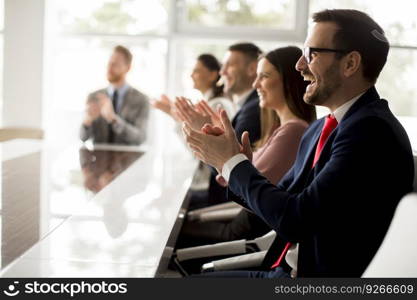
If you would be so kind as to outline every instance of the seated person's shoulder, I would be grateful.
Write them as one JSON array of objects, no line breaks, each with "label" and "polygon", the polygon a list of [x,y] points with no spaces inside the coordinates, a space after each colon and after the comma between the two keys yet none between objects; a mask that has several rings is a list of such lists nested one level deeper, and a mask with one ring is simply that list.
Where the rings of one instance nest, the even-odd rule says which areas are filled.
[{"label": "seated person's shoulder", "polygon": [[248,101],[242,106],[241,111],[247,114],[259,115],[260,113],[259,101],[258,100],[256,101]]},{"label": "seated person's shoulder", "polygon": [[292,136],[297,135],[295,136],[303,135],[306,130],[309,126],[309,125],[306,121],[302,120],[296,120],[288,122],[287,123],[276,129],[279,133],[280,136],[287,135]]},{"label": "seated person's shoulder", "polygon": [[128,92],[131,96],[132,99],[135,100],[142,102],[144,102],[148,103],[149,101],[149,97],[145,94],[138,90],[132,87],[130,87]]},{"label": "seated person's shoulder", "polygon": [[377,144],[384,145],[383,147],[398,145],[402,144],[409,139],[408,138],[403,128],[395,117],[388,114],[381,114],[369,112],[358,116],[353,116],[343,124],[339,133],[339,137],[347,137],[351,139],[370,143],[375,145]]},{"label": "seated person's shoulder", "polygon": [[101,89],[99,89],[92,92],[88,94],[87,100],[90,101],[98,100],[99,93],[100,94],[107,94],[107,90],[103,88]]}]

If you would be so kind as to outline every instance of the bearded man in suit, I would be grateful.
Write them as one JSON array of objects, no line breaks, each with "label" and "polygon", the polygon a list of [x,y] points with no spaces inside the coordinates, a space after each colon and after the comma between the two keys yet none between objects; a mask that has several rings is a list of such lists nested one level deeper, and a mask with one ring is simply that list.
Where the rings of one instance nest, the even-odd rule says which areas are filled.
[{"label": "bearded man in suit", "polygon": [[126,77],[131,67],[132,61],[132,54],[128,49],[119,45],[114,48],[107,67],[107,78],[110,84],[107,88],[101,89],[90,94],[87,100],[85,117],[81,126],[80,133],[81,140],[85,141],[91,138],[94,143],[122,144],[129,145],[137,145],[142,143],[146,138],[146,131],[149,112],[149,101],[147,96],[129,85],[126,81]]}]

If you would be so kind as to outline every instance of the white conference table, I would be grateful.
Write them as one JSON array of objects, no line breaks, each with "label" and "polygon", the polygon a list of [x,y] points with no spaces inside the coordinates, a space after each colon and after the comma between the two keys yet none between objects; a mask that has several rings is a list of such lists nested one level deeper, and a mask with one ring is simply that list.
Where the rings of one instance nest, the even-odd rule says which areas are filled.
[{"label": "white conference table", "polygon": [[90,148],[78,145],[62,148],[31,140],[16,140],[0,143],[2,181],[1,188],[1,260],[0,277],[157,277],[166,269],[184,212],[182,205],[198,163],[174,134],[151,147],[121,147],[105,145]]}]

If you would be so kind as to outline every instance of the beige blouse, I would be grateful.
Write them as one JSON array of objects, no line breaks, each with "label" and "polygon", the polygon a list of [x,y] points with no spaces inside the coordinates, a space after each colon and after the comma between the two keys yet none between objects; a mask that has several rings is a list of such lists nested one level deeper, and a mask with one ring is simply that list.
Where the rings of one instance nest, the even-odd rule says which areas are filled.
[{"label": "beige blouse", "polygon": [[262,174],[273,184],[277,184],[285,174],[292,166],[295,160],[301,138],[308,126],[308,123],[302,120],[292,120],[274,130],[272,134],[263,146],[253,153],[253,164],[258,170]]}]

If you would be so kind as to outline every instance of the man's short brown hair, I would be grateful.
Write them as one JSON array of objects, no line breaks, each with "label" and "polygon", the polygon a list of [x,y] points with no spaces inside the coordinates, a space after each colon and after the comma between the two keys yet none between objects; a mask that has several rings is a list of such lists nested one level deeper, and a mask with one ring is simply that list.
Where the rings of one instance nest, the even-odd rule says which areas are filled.
[{"label": "man's short brown hair", "polygon": [[313,15],[313,21],[317,23],[322,22],[332,22],[336,24],[338,29],[333,38],[334,48],[350,51],[356,51],[360,53],[362,59],[363,71],[363,76],[369,81],[374,83],[378,77],[386,62],[389,49],[389,42],[385,37],[383,29],[367,14],[357,10],[347,9],[334,9],[330,10],[325,10],[318,12]]},{"label": "man's short brown hair", "polygon": [[127,65],[131,65],[132,59],[133,57],[130,51],[130,50],[125,47],[121,45],[117,45],[113,50],[115,52],[122,54],[126,61]]},{"label": "man's short brown hair", "polygon": [[262,53],[261,49],[254,44],[252,43],[238,43],[232,45],[227,49],[230,51],[236,51],[242,53],[250,62],[255,61],[257,61],[259,57]]}]

